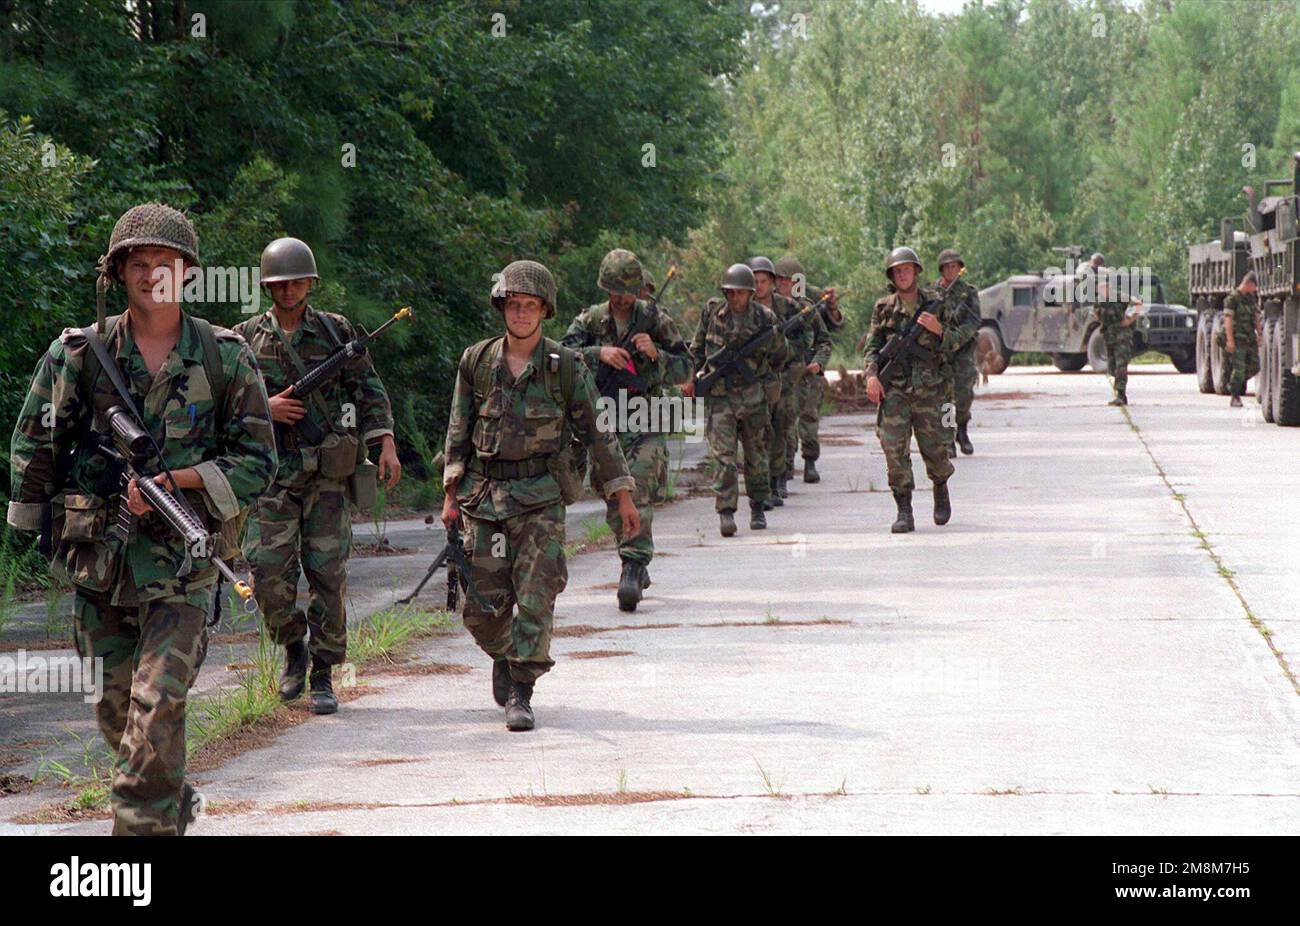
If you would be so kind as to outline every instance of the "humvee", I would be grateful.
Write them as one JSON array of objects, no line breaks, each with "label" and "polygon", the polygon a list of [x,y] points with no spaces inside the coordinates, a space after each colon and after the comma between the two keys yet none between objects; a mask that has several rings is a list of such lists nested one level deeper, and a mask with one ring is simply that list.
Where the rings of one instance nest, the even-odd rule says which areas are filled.
[{"label": "humvee", "polygon": [[[982,320],[979,334],[981,355],[991,358],[986,364],[987,373],[999,373],[1005,370],[1013,353],[1031,351],[1049,353],[1058,370],[1075,373],[1087,365],[1095,372],[1106,373],[1106,347],[1099,326],[1092,316],[1092,302],[1061,299],[1079,279],[1078,275],[1033,271],[1011,277],[979,291]],[[1180,373],[1192,373],[1196,367],[1195,341],[1196,319],[1186,306],[1165,303],[1164,289],[1158,277],[1151,274],[1139,294],[1145,306],[1135,325],[1135,355],[1151,349],[1167,355]]]},{"label": "humvee", "polygon": [[[1233,219],[1222,220],[1219,239],[1188,247],[1189,290],[1198,315],[1196,346],[1198,388],[1203,393],[1228,394],[1231,365],[1222,347],[1223,303],[1248,269],[1256,271],[1263,321],[1260,348],[1260,373],[1256,381],[1256,394],[1265,420],[1286,426],[1300,426],[1300,238],[1296,229],[1300,212],[1300,152],[1295,152],[1292,178],[1266,181],[1264,198],[1259,199],[1253,187],[1242,188],[1248,202],[1242,230],[1238,230]],[[1280,195],[1269,195],[1273,189],[1280,189]]]}]

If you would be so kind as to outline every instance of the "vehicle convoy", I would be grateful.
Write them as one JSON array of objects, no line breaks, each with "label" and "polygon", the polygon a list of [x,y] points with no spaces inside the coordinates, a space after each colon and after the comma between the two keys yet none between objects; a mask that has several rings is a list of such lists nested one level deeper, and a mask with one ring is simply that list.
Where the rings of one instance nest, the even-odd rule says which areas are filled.
[{"label": "vehicle convoy", "polygon": [[[1080,274],[1034,271],[1011,276],[980,291],[981,320],[979,353],[988,374],[1003,373],[1013,353],[1031,351],[1049,353],[1057,369],[1073,373],[1089,365],[1094,372],[1106,373],[1107,365],[1105,342],[1094,314],[1091,288],[1082,288]],[[1150,350],[1167,354],[1180,373],[1191,373],[1195,368],[1195,318],[1187,307],[1165,303],[1164,288],[1157,276],[1148,273],[1131,291],[1144,303],[1135,327],[1134,355]],[[1074,246],[1064,250],[1077,258],[1082,252],[1082,248]]]},{"label": "vehicle convoy", "polygon": [[1188,247],[1189,289],[1197,313],[1196,340],[1196,367],[1198,387],[1202,393],[1228,394],[1231,369],[1223,345],[1224,301],[1249,269],[1255,272],[1263,321],[1259,340],[1260,372],[1256,380],[1256,394],[1266,421],[1288,426],[1300,426],[1300,243],[1297,239],[1297,216],[1300,212],[1300,152],[1293,153],[1293,176],[1289,179],[1266,181],[1264,198],[1258,198],[1254,187],[1243,187],[1248,205],[1239,231],[1233,218],[1221,221],[1219,239]]}]

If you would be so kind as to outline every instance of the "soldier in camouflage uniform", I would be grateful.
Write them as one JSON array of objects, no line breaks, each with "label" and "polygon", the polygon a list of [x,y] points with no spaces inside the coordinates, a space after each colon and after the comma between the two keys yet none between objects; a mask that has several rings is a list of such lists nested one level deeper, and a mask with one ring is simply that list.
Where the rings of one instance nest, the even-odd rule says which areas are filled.
[{"label": "soldier in camouflage uniform", "polygon": [[[293,237],[272,241],[261,254],[261,281],[271,291],[272,309],[237,326],[235,330],[249,343],[264,374],[281,462],[273,488],[258,500],[245,546],[263,619],[273,642],[285,647],[285,665],[279,696],[288,702],[300,696],[306,684],[310,656],[310,701],[313,714],[335,713],[339,704],[332,688],[332,667],[346,660],[346,577],[352,537],[350,480],[372,445],[380,445],[379,474],[391,488],[400,478],[389,398],[367,352],[351,359],[334,379],[301,401],[289,392],[291,385],[357,334],[344,316],[315,310],[308,301],[313,282],[319,279],[313,253],[307,244]],[[296,608],[300,563],[308,584],[307,611]],[[306,417],[324,438],[313,444],[294,426]]]},{"label": "soldier in camouflage uniform", "polygon": [[941,296],[944,306],[943,324],[958,327],[958,331],[948,364],[952,387],[951,401],[955,406],[956,437],[955,444],[950,444],[950,457],[956,457],[956,445],[960,445],[962,454],[973,455],[973,446],[968,435],[968,429],[974,390],[978,375],[975,360],[975,343],[980,321],[979,292],[961,278],[965,270],[964,260],[956,249],[949,248],[942,250],[938,256],[940,275],[933,287]]},{"label": "soldier in camouflage uniform", "polygon": [[565,506],[576,500],[582,488],[569,456],[574,435],[591,449],[592,485],[599,485],[605,498],[617,497],[620,538],[632,539],[641,525],[632,493],[635,485],[615,435],[599,428],[595,380],[575,352],[541,335],[541,322],[555,314],[556,285],[549,271],[539,263],[523,260],[507,265],[493,290],[492,303],[503,314],[507,335],[483,341],[466,349],[459,364],[445,446],[443,523],[450,529],[464,512],[466,549],[476,590],[495,607],[486,609],[471,595],[465,601],[463,619],[479,646],[493,659],[493,695],[506,709],[506,727],[515,732],[534,728],[531,698],[536,680],[554,665],[549,652],[556,596],[565,588]]},{"label": "soldier in camouflage uniform", "polygon": [[[864,360],[868,399],[878,405],[877,432],[886,459],[889,484],[899,512],[890,532],[901,533],[915,530],[911,501],[914,483],[910,453],[911,438],[915,434],[933,488],[935,524],[946,524],[952,514],[947,482],[954,470],[948,454],[950,435],[942,420],[949,389],[943,368],[945,355],[951,351],[958,335],[956,329],[942,325],[943,305],[937,293],[917,286],[923,267],[912,248],[898,247],[890,253],[885,270],[893,291],[874,304],[866,340]],[[906,337],[917,309],[922,330],[916,345],[930,354],[930,359],[899,357],[888,370],[885,383],[879,378],[880,352],[893,338]]]},{"label": "soldier in camouflage uniform", "polygon": [[1259,285],[1255,280],[1255,271],[1248,270],[1237,286],[1223,303],[1223,347],[1232,361],[1232,378],[1229,382],[1229,391],[1233,397],[1227,403],[1234,408],[1241,408],[1241,397],[1246,394],[1246,381],[1259,372],[1259,329],[1262,322],[1259,310]]},{"label": "soldier in camouflage uniform", "polygon": [[641,531],[634,537],[621,537],[621,518],[613,498],[607,501],[607,522],[618,539],[622,567],[617,596],[620,610],[634,611],[650,581],[647,567],[653,557],[653,501],[661,495],[660,479],[667,462],[666,430],[671,430],[672,422],[650,415],[652,401],[662,397],[664,387],[686,380],[691,374],[689,354],[674,321],[653,302],[637,298],[645,281],[639,259],[630,251],[616,248],[603,257],[596,284],[610,295],[606,302],[590,306],[576,316],[560,343],[579,352],[611,407],[618,440],[636,486],[634,497],[640,517]]},{"label": "soldier in camouflage uniform", "polygon": [[[715,507],[719,515],[721,536],[730,537],[737,531],[734,518],[739,496],[737,477],[737,444],[743,445],[746,492],[751,510],[750,529],[765,529],[764,502],[770,490],[766,437],[769,395],[779,395],[779,371],[786,355],[784,337],[778,335],[741,362],[750,370],[752,382],[738,371],[716,380],[706,398],[708,411],[707,434],[715,468]],[[754,301],[755,280],[753,271],[746,264],[733,264],[720,281],[723,297],[710,298],[701,313],[699,326],[690,347],[697,376],[708,371],[706,361],[725,347],[737,347],[778,321],[771,310]],[[682,389],[685,395],[694,396],[694,381]]]},{"label": "soldier in camouflage uniform", "polygon": [[[186,782],[185,702],[205,656],[217,574],[209,559],[188,559],[184,543],[147,503],[133,481],[122,496],[119,470],[97,451],[108,409],[125,404],[93,350],[85,329],[68,328],[53,342],[39,363],[12,438],[9,524],[18,530],[40,530],[51,546],[51,572],[74,585],[74,632],[79,655],[103,660],[103,691],[96,710],[100,733],[119,759],[110,791],[116,835],[181,835],[194,815],[197,794]],[[119,219],[99,268],[101,298],[96,336],[102,339],[179,489],[211,532],[231,524],[270,484],[277,466],[267,400],[251,351],[235,334],[181,311],[178,297],[153,289],[179,264],[198,266],[198,241],[188,217],[166,205],[153,203],[132,208]],[[101,295],[116,282],[126,289],[128,308],[123,315],[106,320]],[[123,504],[133,517],[115,528]]]},{"label": "soldier in camouflage uniform", "polygon": [[[821,401],[826,387],[824,372],[830,359],[832,347],[826,320],[829,313],[839,314],[834,305],[834,290],[830,290],[828,300],[820,306],[811,323],[805,325],[788,340],[796,355],[791,361],[791,370],[797,366],[791,416],[792,423],[787,429],[785,460],[786,481],[793,470],[795,452],[802,445],[804,483],[816,483],[821,479],[814,464],[820,453],[818,434]],[[820,299],[822,295],[819,291],[816,299],[811,298],[802,266],[796,258],[786,256],[775,263],[777,291],[798,311]]]},{"label": "soldier in camouflage uniform", "polygon": [[[1130,301],[1120,300],[1115,279],[1100,264],[1101,255],[1095,254],[1088,267],[1094,276],[1094,296],[1096,300],[1093,315],[1100,325],[1106,347],[1108,374],[1113,385],[1114,397],[1108,404],[1114,406],[1128,405],[1126,391],[1128,376],[1128,365],[1132,356],[1134,344],[1133,326],[1137,317],[1130,309]],[[1140,302],[1133,303],[1140,306]]]},{"label": "soldier in camouflage uniform", "polygon": [[[804,365],[798,362],[795,352],[787,339],[785,355],[773,361],[773,382],[767,397],[768,419],[765,435],[769,456],[769,492],[764,506],[767,510],[784,505],[783,499],[788,496],[786,458],[786,445],[789,434],[797,425],[795,395],[797,383],[802,379]],[[779,325],[795,314],[801,308],[775,290],[776,270],[769,258],[759,255],[746,262],[754,273],[755,281],[754,302],[770,310]],[[811,329],[804,326],[792,334],[802,350],[804,340],[811,338]]]}]

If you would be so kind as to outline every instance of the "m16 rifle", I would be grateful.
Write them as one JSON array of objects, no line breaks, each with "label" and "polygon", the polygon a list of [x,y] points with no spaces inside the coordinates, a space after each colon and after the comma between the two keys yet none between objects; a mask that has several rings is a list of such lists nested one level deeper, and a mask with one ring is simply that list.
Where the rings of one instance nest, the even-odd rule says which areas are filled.
[{"label": "m16 rifle", "polygon": [[927,311],[923,301],[918,300],[918,308],[907,325],[893,336],[880,350],[877,356],[877,370],[876,377],[883,385],[887,383],[887,375],[892,369],[895,363],[902,363],[910,369],[912,360],[920,360],[927,363],[932,362],[937,352],[922,347],[918,342],[919,335],[926,330],[920,323],[920,316]]},{"label": "m16 rifle", "polygon": [[472,580],[469,561],[465,551],[459,527],[454,524],[446,531],[447,543],[428,569],[425,575],[412,593],[404,598],[398,600],[398,604],[405,604],[414,600],[440,567],[446,564],[448,572],[447,610],[454,611],[458,605],[458,589],[463,590],[474,598],[479,605],[490,610],[494,610],[493,605],[477,591]]},{"label": "m16 rifle", "polygon": [[[403,319],[413,317],[413,310],[408,306],[402,308],[373,332],[361,334],[347,343],[340,346],[324,360],[286,389],[295,400],[304,400],[332,379],[352,359],[365,353],[370,343],[396,322]],[[302,444],[310,446],[320,445],[325,436],[316,424],[305,416],[291,426]]]},{"label": "m16 rifle", "polygon": [[[209,532],[186,498],[181,495],[156,443],[137,421],[134,414],[121,405],[110,407],[105,415],[111,437],[99,436],[98,451],[122,467],[123,493],[133,478],[141,494],[168,527],[183,540],[185,559],[176,574],[178,578],[194,571],[194,560],[208,560],[231,585],[250,611],[256,607],[252,588],[240,579],[216,553],[220,534]],[[129,538],[136,515],[132,514],[124,497],[118,505],[118,518],[114,528],[123,543]],[[155,480],[155,464],[159,464],[171,485],[171,492]]]},{"label": "m16 rifle", "polygon": [[[616,400],[620,389],[631,395],[643,394],[648,389],[648,384],[644,377],[639,374],[633,362],[630,360],[625,368],[617,368],[605,363],[600,363],[596,372],[596,382],[599,394]],[[646,318],[653,321],[659,300],[678,276],[678,269],[674,264],[668,271],[662,288],[649,300],[654,311],[646,314]],[[635,335],[646,332],[640,327],[629,326],[629,328],[614,346],[624,348],[630,355],[636,352],[632,345]]]},{"label": "m16 rifle", "polygon": [[823,303],[828,301],[830,294],[826,293],[815,303],[811,303],[781,324],[765,328],[738,346],[726,346],[705,359],[704,368],[697,373],[695,380],[695,395],[706,396],[719,379],[737,372],[750,384],[758,379],[744,361],[776,336],[790,334],[809,321]]}]

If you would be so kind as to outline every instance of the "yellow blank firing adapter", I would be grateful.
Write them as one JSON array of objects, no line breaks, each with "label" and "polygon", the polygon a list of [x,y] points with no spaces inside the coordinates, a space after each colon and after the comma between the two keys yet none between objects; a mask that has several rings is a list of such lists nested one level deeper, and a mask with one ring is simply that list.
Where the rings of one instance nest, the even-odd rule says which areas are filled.
[{"label": "yellow blank firing adapter", "polygon": [[409,305],[402,308],[395,314],[394,319],[398,320],[413,317],[413,310]]}]

